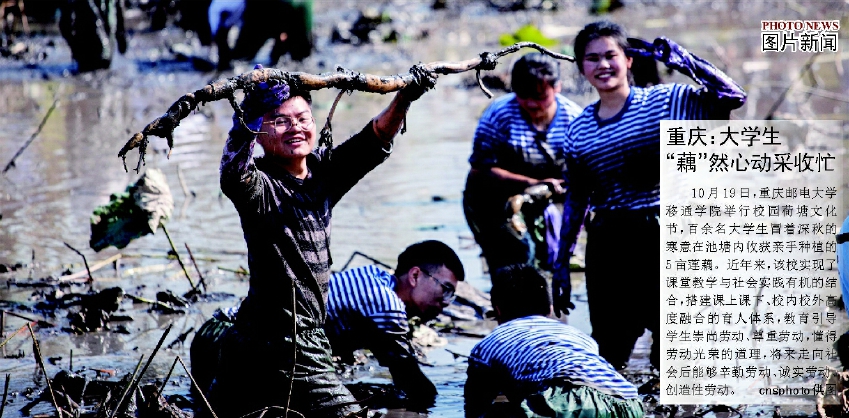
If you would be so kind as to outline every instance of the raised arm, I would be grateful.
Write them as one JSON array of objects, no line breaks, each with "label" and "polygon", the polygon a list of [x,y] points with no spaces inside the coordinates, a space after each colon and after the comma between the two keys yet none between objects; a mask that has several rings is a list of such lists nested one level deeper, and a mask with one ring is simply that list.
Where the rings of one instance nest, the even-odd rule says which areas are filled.
[{"label": "raised arm", "polygon": [[638,48],[633,48],[629,52],[652,57],[663,63],[668,67],[688,76],[698,83],[706,88],[707,93],[724,107],[730,110],[741,107],[746,101],[746,92],[733,79],[707,61],[691,53],[676,43],[664,37],[659,37],[652,44],[632,38],[628,40],[643,44]]},{"label": "raised arm", "polygon": [[383,143],[385,149],[391,149],[392,142],[395,136],[404,124],[406,115],[412,102],[421,97],[424,93],[435,85],[436,78],[436,74],[424,72],[419,78],[419,82],[408,86],[399,91],[387,107],[373,119],[373,128],[376,135]]},{"label": "raised arm", "polygon": [[258,83],[255,89],[246,93],[245,98],[242,104],[244,125],[243,126],[237,114],[233,115],[233,127],[230,131],[222,155],[220,170],[222,191],[229,196],[239,190],[249,189],[254,183],[256,172],[253,157],[253,149],[257,136],[254,132],[259,131],[264,114],[280,106],[289,96],[289,86],[275,81]]}]

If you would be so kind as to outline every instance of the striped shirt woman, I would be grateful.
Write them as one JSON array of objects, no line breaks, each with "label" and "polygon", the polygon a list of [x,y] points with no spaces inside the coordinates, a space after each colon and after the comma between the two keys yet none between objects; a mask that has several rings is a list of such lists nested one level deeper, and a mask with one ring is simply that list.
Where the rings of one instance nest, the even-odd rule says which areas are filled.
[{"label": "striped shirt woman", "polygon": [[[660,185],[660,120],[728,119],[731,110],[743,106],[746,96],[742,88],[720,70],[666,38],[659,38],[652,44],[626,37],[624,29],[614,23],[604,21],[588,24],[577,36],[575,42],[576,61],[583,75],[599,94],[600,99],[586,108],[570,125],[565,143],[567,191],[558,261],[553,280],[553,298],[555,313],[570,308],[569,259],[587,213],[593,211],[593,218],[587,228],[586,278],[591,324],[601,355],[618,369],[626,367],[635,342],[648,329],[654,337],[650,359],[655,368],[660,368],[660,267],[656,262],[660,248],[659,210]],[[699,85],[661,84],[646,88],[630,86],[629,73],[634,56],[650,57],[692,78]]]}]

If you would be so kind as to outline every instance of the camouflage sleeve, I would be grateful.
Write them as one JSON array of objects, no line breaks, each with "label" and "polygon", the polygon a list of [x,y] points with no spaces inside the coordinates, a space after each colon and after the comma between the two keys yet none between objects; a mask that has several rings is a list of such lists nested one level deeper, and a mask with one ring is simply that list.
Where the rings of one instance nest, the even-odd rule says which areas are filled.
[{"label": "camouflage sleeve", "polygon": [[[220,167],[220,185],[223,192],[235,202],[244,200],[253,195],[252,191],[257,187],[257,171],[253,156],[253,149],[256,142],[256,135],[246,129],[234,114],[233,121],[233,127],[230,131],[223,150]],[[252,129],[258,127],[256,121],[252,121],[246,124]],[[261,124],[261,116],[258,120]]]}]

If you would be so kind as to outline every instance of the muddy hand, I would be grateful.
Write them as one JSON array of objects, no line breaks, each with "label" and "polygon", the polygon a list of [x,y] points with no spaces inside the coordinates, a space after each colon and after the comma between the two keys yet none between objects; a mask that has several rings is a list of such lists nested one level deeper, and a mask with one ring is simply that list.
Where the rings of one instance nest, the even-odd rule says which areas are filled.
[{"label": "muddy hand", "polygon": [[660,59],[655,53],[655,48],[654,44],[648,42],[642,39],[638,38],[627,38],[629,46],[626,50],[626,55],[633,57],[650,57],[656,59]]},{"label": "muddy hand", "polygon": [[401,96],[411,102],[418,99],[427,91],[435,87],[437,77],[436,73],[425,68],[424,64],[417,64],[410,69],[410,74],[414,75],[414,81],[405,87],[400,92]]},{"label": "muddy hand", "polygon": [[555,266],[552,279],[552,295],[553,311],[556,316],[568,315],[570,309],[575,309],[575,305],[571,301],[571,284],[569,259],[568,255],[559,266]]},{"label": "muddy hand", "polygon": [[665,64],[667,67],[680,72],[692,78],[696,79],[694,57],[685,49],[676,43],[664,37],[659,37],[654,42],[655,56],[657,60]]},{"label": "muddy hand", "polygon": [[565,180],[561,179],[551,178],[546,178],[548,179],[543,179],[538,182],[542,183],[547,185],[554,194],[562,194],[566,191],[563,186],[565,184]]}]

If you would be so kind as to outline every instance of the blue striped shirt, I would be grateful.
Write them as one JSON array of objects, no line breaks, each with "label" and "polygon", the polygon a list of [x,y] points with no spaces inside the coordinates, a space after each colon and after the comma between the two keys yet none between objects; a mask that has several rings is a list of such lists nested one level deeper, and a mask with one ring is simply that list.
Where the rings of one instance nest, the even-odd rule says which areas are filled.
[{"label": "blue striped shirt", "polygon": [[523,115],[515,94],[511,93],[496,99],[484,112],[478,123],[474,138],[473,150],[469,160],[470,164],[473,168],[483,168],[498,167],[514,173],[539,179],[550,178],[558,178],[562,176],[562,168],[557,165],[563,162],[562,148],[566,137],[566,130],[569,124],[582,110],[578,105],[561,95],[556,95],[557,111],[546,132],[542,145],[537,144],[536,137],[540,133]]},{"label": "blue striped shirt", "polygon": [[598,116],[598,102],[589,105],[569,126],[564,147],[566,163],[569,169],[565,176],[567,189],[563,228],[561,235],[561,254],[571,254],[583,221],[587,211],[634,210],[658,206],[660,198],[660,126],[660,120],[693,120],[728,119],[730,109],[721,105],[705,87],[685,84],[660,84],[649,88],[631,87],[629,96],[622,110],[612,118],[601,120]]},{"label": "blue striped shirt", "polygon": [[394,290],[396,283],[395,277],[373,265],[350,269],[333,274],[329,282],[327,309],[327,318],[325,329],[334,344],[344,343],[346,348],[355,349],[367,347],[368,342],[363,339],[373,335],[370,331],[408,334],[409,328],[405,303],[400,299]]},{"label": "blue striped shirt", "polygon": [[470,355],[470,363],[492,371],[499,381],[504,383],[505,392],[520,391],[524,388],[564,381],[577,385],[591,387],[603,393],[627,399],[638,398],[637,390],[605,360],[599,356],[596,342],[578,329],[553,319],[540,316],[530,316],[509,321],[500,325],[474,347]]}]

